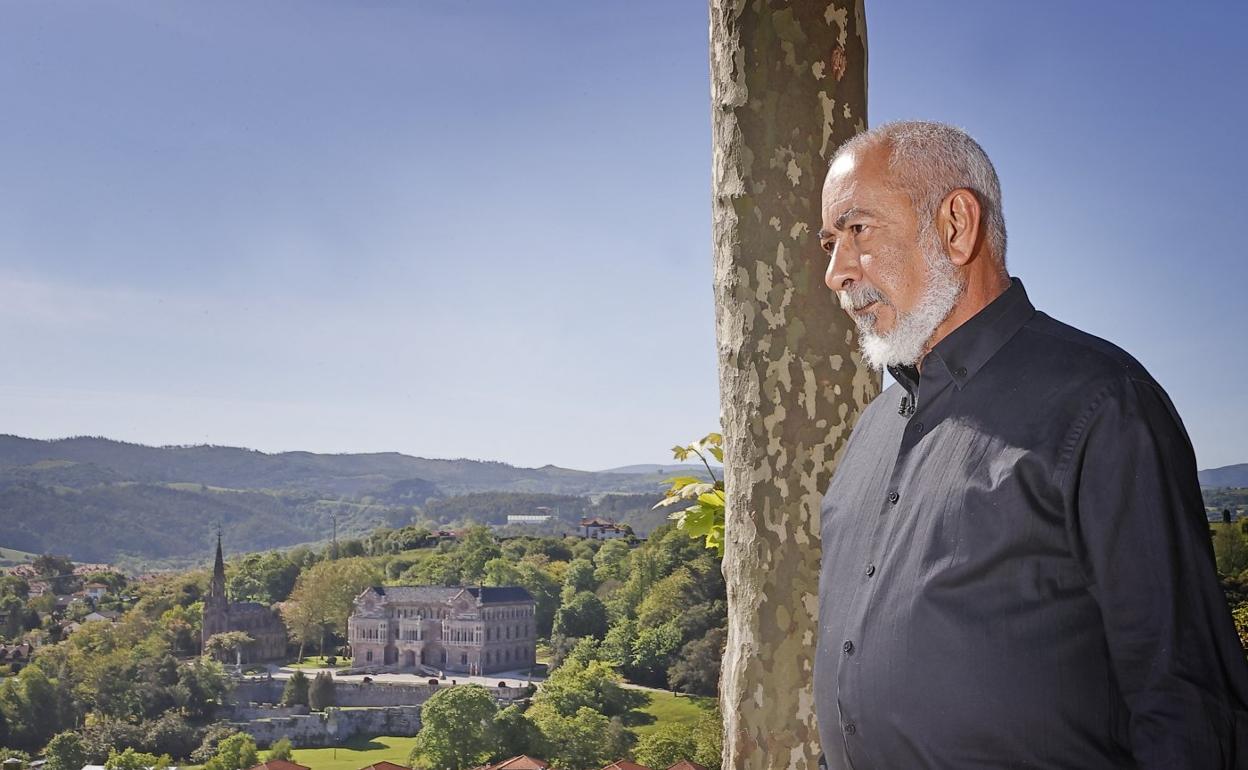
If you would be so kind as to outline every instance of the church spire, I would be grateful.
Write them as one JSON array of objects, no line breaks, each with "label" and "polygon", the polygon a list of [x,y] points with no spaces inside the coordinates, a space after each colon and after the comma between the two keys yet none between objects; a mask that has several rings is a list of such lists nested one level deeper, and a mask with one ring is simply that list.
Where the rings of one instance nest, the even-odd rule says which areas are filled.
[{"label": "church spire", "polygon": [[225,575],[222,546],[222,534],[220,525],[218,525],[217,542],[213,573],[209,593],[209,597],[218,599],[223,602],[226,598],[225,587]]}]

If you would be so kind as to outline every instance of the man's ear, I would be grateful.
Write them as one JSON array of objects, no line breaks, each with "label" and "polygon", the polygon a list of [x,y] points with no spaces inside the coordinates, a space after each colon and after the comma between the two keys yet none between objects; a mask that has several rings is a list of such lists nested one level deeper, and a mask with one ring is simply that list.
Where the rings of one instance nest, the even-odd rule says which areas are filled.
[{"label": "man's ear", "polygon": [[975,194],[968,189],[960,188],[949,193],[942,201],[938,214],[938,230],[950,262],[958,266],[964,266],[973,259],[978,249],[982,231],[982,208]]}]

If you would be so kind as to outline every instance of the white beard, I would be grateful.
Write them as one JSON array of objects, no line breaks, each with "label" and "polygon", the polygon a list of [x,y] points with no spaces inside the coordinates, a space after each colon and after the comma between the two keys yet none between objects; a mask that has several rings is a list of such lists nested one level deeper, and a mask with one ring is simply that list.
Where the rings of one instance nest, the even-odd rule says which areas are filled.
[{"label": "white beard", "polygon": [[[917,305],[907,313],[899,314],[892,329],[882,335],[874,332],[876,318],[873,313],[854,317],[860,332],[860,350],[869,366],[879,369],[889,366],[912,366],[918,363],[927,350],[928,343],[938,326],[949,316],[965,288],[965,282],[943,254],[934,238],[922,233],[919,240],[924,244],[922,252],[926,266],[925,285]],[[862,306],[865,299],[883,300],[883,296],[869,287],[860,297],[847,297],[846,292],[841,292],[842,305]]]}]

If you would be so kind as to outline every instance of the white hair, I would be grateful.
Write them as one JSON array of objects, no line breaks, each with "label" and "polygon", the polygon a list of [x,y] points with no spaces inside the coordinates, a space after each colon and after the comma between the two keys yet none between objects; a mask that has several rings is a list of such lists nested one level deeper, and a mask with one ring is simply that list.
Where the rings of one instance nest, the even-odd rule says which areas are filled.
[{"label": "white hair", "polygon": [[955,189],[967,189],[974,193],[980,204],[986,241],[1004,273],[1007,240],[1000,185],[995,168],[980,145],[962,129],[942,123],[923,121],[903,121],[884,124],[856,135],[839,148],[834,158],[881,144],[890,150],[889,167],[894,176],[893,183],[909,195],[921,227],[933,224],[940,202]]}]

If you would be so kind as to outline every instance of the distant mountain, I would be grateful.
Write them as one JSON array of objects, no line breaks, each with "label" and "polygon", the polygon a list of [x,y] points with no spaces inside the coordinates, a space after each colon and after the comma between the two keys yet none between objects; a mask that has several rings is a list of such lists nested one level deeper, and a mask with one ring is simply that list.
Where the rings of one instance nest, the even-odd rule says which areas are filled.
[{"label": "distant mountain", "polygon": [[307,452],[266,453],[242,448],[211,446],[152,447],[93,437],[80,437],[47,441],[0,434],[0,481],[19,478],[49,482],[52,477],[87,473],[85,469],[69,470],[72,464],[94,466],[96,472],[112,473],[113,479],[151,483],[188,482],[233,489],[316,492],[335,495],[392,494],[396,483],[418,480],[434,485],[437,495],[454,495],[480,491],[506,491],[585,495],[613,492],[646,493],[657,489],[662,473],[599,473],[567,469],[549,465],[538,468],[520,468],[500,462],[465,459],[425,459],[397,453],[350,454],[318,454]]},{"label": "distant mountain", "polygon": [[[706,476],[706,467],[700,463],[686,463],[661,465],[655,464],[645,464],[631,465],[599,471],[599,473],[620,474],[659,474],[667,476],[682,475],[689,475]],[[722,468],[715,465],[710,465],[716,476],[722,479]]]},{"label": "distant mountain", "polygon": [[326,540],[335,520],[342,537],[360,536],[379,526],[398,527],[421,518],[439,523],[496,522],[539,505],[554,508],[570,522],[587,513],[606,513],[647,528],[662,521],[665,513],[649,511],[674,467],[687,474],[690,466],[636,466],[638,471],[590,472],[555,467],[521,468],[495,461],[427,459],[395,453],[359,454],[267,453],[241,448],[209,446],[152,447],[92,437],[45,441],[0,434],[0,546],[36,553],[64,553],[79,561],[182,562],[207,558],[217,525],[223,525],[226,547],[232,551],[250,551]]},{"label": "distant mountain", "polygon": [[1200,484],[1207,487],[1248,487],[1248,463],[1244,463],[1199,471],[1198,476]]}]

